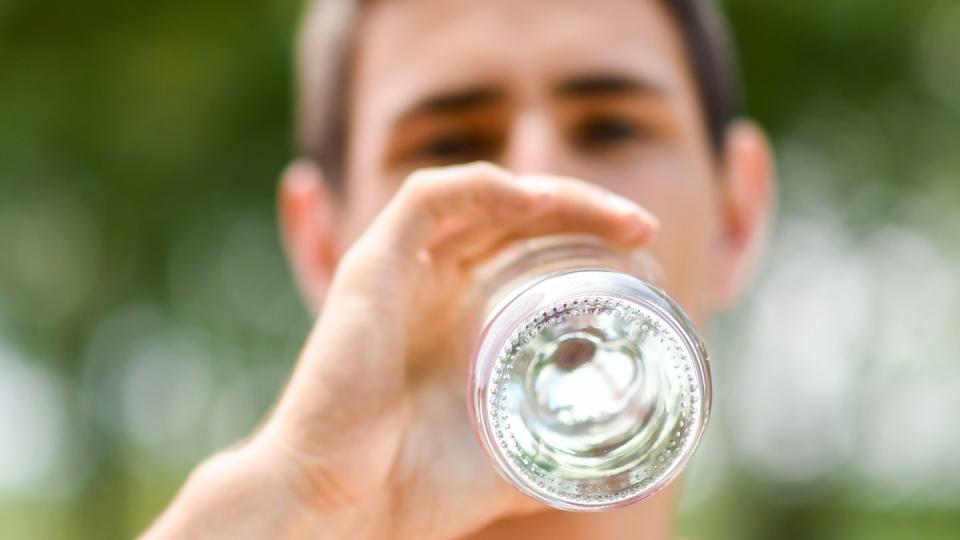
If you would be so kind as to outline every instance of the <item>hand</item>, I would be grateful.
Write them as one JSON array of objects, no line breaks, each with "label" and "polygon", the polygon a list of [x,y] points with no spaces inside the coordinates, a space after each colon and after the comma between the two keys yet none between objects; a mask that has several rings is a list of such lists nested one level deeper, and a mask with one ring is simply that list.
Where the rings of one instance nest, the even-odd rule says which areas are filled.
[{"label": "hand", "polygon": [[635,204],[591,184],[574,179],[542,176],[516,176],[488,163],[421,170],[410,176],[391,201],[340,261],[323,309],[279,403],[262,429],[244,444],[204,464],[151,533],[202,531],[212,533],[279,536],[285,534],[332,538],[446,538],[467,534],[498,518],[535,511],[542,506],[519,493],[500,478],[484,456],[468,419],[465,396],[469,330],[465,323],[464,298],[475,268],[515,239],[558,233],[589,233],[626,248],[648,243],[656,229],[656,219]]}]

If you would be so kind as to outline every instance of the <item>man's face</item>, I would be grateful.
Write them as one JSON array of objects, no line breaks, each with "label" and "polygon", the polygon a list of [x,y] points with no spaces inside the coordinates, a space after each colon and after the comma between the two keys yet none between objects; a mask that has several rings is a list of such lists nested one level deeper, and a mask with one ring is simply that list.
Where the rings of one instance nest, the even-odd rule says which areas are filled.
[{"label": "man's face", "polygon": [[665,271],[667,289],[698,319],[710,308],[702,304],[716,278],[711,271],[720,250],[723,217],[720,168],[710,147],[694,81],[677,28],[658,0],[380,0],[364,17],[354,58],[346,162],[346,193],[340,227],[345,244],[357,236],[382,208],[406,176],[416,168],[482,160],[493,161],[516,173],[541,173],[571,176],[592,182],[637,201],[659,217],[662,230],[651,248]]}]

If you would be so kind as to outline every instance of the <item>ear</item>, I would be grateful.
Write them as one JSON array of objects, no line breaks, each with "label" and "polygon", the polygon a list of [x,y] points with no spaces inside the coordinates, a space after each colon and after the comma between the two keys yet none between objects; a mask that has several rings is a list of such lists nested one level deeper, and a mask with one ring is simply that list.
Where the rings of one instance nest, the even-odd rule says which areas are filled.
[{"label": "ear", "polygon": [[738,120],[728,128],[725,140],[722,187],[720,193],[719,263],[713,310],[722,310],[737,302],[750,281],[766,246],[766,242],[775,208],[775,175],[772,151],[767,137],[758,126],[745,120]]},{"label": "ear", "polygon": [[286,168],[281,179],[278,198],[281,229],[286,252],[296,280],[308,306],[315,315],[319,311],[333,275],[339,252],[337,241],[337,202],[327,186],[318,167],[306,160],[298,160]]}]

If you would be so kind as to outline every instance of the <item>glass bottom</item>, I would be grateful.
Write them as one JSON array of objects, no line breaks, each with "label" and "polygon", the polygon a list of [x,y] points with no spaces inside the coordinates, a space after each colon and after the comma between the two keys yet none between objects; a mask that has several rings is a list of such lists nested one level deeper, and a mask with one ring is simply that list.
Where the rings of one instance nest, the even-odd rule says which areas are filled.
[{"label": "glass bottom", "polygon": [[514,330],[500,347],[485,385],[479,415],[488,447],[507,478],[530,495],[559,508],[585,510],[609,508],[644,498],[662,488],[683,466],[698,443],[706,417],[703,373],[697,353],[683,330],[660,306],[637,297],[579,294],[555,302],[513,324]]}]

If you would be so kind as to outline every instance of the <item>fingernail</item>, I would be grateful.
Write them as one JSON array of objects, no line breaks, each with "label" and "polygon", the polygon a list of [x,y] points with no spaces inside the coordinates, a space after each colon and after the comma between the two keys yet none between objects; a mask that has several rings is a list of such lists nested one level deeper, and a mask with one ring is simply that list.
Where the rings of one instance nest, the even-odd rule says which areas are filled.
[{"label": "fingernail", "polygon": [[614,193],[607,193],[607,204],[618,212],[626,216],[635,217],[641,223],[643,228],[655,231],[659,228],[659,221],[655,216],[633,201],[629,199]]},{"label": "fingernail", "polygon": [[635,241],[642,241],[651,238],[657,231],[659,227],[659,222],[656,217],[651,214],[635,203],[623,197],[616,195],[610,195],[608,201],[610,206],[623,216],[623,227],[624,235],[627,239]]},{"label": "fingernail", "polygon": [[659,230],[660,226],[660,222],[658,218],[654,215],[648,212],[644,215],[644,220],[645,220],[651,232],[655,233]]}]

